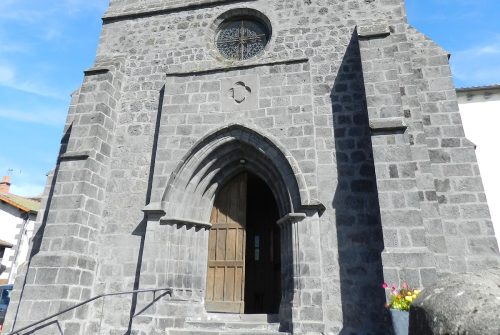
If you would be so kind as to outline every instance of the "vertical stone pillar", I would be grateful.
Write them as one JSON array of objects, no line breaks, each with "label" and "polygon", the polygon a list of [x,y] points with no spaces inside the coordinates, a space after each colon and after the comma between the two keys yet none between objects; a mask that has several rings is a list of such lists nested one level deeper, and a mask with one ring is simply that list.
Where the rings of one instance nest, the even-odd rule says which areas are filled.
[{"label": "vertical stone pillar", "polygon": [[[415,47],[411,29],[405,24],[394,24],[392,38],[399,40],[398,51],[393,53],[398,69],[397,77],[399,82],[403,108],[404,119],[408,126],[406,133],[411,147],[412,159],[402,170],[396,170],[392,173],[415,176],[416,182],[419,189],[419,199],[423,223],[426,231],[425,239],[427,247],[435,256],[437,274],[449,272],[450,268],[449,264],[447,247],[443,235],[443,224],[434,182],[434,175],[435,171],[431,165],[431,154],[432,141],[429,137],[429,132],[425,130],[425,124],[422,106],[428,98],[421,96],[418,92],[422,85],[418,83],[422,72],[414,58],[416,54],[421,58],[421,49]],[[429,271],[421,278],[423,287],[433,283],[436,279],[436,273]],[[442,95],[433,93],[428,96]],[[419,49],[418,53],[415,53],[415,49]],[[411,273],[406,274],[412,278]]]},{"label": "vertical stone pillar", "polygon": [[142,311],[139,316],[134,317],[133,326],[133,331],[140,331],[149,334],[160,329],[180,327],[187,317],[198,317],[205,312],[204,300],[205,294],[208,248],[208,231],[211,227],[210,223],[164,218],[165,213],[157,203],[152,203],[143,210],[147,216],[147,223],[140,279],[140,289],[147,289],[172,288],[172,293],[167,295],[164,291],[159,291],[155,294],[140,294],[136,311]]},{"label": "vertical stone pillar", "polygon": [[434,195],[437,199],[441,222],[432,225],[432,235],[427,237],[429,248],[444,255],[438,255],[438,273],[474,272],[499,265],[500,260],[497,240],[496,240],[475,154],[475,145],[466,138],[461,119],[449,63],[449,54],[434,42],[415,30],[409,29],[412,36],[413,48],[418,51],[412,56],[412,67],[417,80],[418,93],[421,98],[422,122],[425,133],[433,176]]},{"label": "vertical stone pillar", "polygon": [[324,332],[322,287],[321,276],[320,241],[319,218],[316,210],[310,213],[290,213],[282,218],[277,222],[281,229],[281,260],[282,282],[282,298],[280,308],[280,319],[283,325],[295,334],[307,333],[308,334]]},{"label": "vertical stone pillar", "polygon": [[[67,124],[67,131],[62,143],[62,148],[52,182],[41,224],[34,238],[31,254],[25,278],[19,278],[23,284],[18,283],[15,302],[17,309],[10,309],[7,318],[6,329],[18,328],[39,320],[91,297],[97,267],[96,250],[97,236],[100,229],[111,150],[117,114],[116,107],[119,100],[122,80],[121,67],[120,62],[112,62],[86,71],[84,81],[71,106]],[[54,323],[37,331],[41,333],[58,333],[59,326],[65,334],[87,334],[96,332],[84,320],[88,318],[88,306],[67,313],[58,318],[58,326]]]},{"label": "vertical stone pillar", "polygon": [[400,84],[398,80],[398,64],[394,56],[400,46],[392,37],[388,25],[383,22],[375,22],[358,28],[358,33],[368,115],[372,136],[373,159],[375,166],[384,242],[384,249],[382,256],[384,279],[389,283],[408,281],[414,285],[422,285],[423,277],[435,277],[435,263],[434,254],[427,249],[425,238],[425,230],[419,196],[419,187],[415,174],[397,173],[408,169],[408,165],[414,163],[410,142],[406,130]]}]

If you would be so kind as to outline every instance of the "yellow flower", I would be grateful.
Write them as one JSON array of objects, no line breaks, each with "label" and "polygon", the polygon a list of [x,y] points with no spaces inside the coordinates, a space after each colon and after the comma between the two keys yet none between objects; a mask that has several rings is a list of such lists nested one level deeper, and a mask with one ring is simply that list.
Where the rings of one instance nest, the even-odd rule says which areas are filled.
[{"label": "yellow flower", "polygon": [[413,301],[413,297],[411,296],[407,296],[406,295],[405,300],[411,303]]},{"label": "yellow flower", "polygon": [[417,298],[417,294],[415,294],[412,296],[413,300]]},{"label": "yellow flower", "polygon": [[414,292],[415,296],[416,295],[420,294],[421,290],[415,289]]}]

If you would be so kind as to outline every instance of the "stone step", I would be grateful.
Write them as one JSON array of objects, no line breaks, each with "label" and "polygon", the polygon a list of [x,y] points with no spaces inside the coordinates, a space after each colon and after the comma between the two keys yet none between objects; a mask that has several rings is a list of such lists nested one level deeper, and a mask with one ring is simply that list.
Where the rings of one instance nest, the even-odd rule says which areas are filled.
[{"label": "stone step", "polygon": [[291,335],[291,333],[285,332],[273,331],[267,330],[212,330],[190,329],[168,329],[168,327],[165,331],[166,335]]},{"label": "stone step", "polygon": [[198,318],[192,318],[189,320],[196,320],[196,321],[200,320],[221,321],[237,321],[258,322],[266,322],[275,323],[279,322],[279,314],[243,314],[221,313],[208,313]]},{"label": "stone step", "polygon": [[221,321],[186,321],[185,325],[187,329],[188,328],[201,329],[207,329],[224,330],[222,329],[231,330],[249,330],[265,330],[278,331],[280,324],[278,323],[255,322],[237,321],[229,321],[225,322]]},{"label": "stone step", "polygon": [[193,335],[195,334],[204,335],[285,335],[290,333],[279,331],[280,324],[278,315],[270,314],[239,314],[217,313],[209,313],[198,318],[191,318],[185,321],[185,329],[167,329],[166,332],[169,335]]}]

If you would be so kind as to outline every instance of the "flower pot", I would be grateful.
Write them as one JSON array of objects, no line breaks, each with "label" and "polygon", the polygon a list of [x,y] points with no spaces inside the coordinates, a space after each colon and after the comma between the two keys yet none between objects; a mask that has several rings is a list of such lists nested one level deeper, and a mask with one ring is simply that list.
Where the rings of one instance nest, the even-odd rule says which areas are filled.
[{"label": "flower pot", "polygon": [[391,316],[394,333],[396,335],[408,335],[409,323],[409,312],[392,309],[390,309]]}]

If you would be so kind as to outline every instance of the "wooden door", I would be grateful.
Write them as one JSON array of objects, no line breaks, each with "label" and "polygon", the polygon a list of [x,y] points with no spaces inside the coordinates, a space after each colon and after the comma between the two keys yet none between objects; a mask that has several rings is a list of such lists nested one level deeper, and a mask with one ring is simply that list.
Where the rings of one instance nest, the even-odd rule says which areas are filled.
[{"label": "wooden door", "polygon": [[247,174],[240,174],[223,187],[218,193],[215,200],[211,215],[212,228],[210,229],[209,236],[208,266],[206,296],[206,309],[210,312],[244,313],[245,271],[246,218],[247,188]]}]

